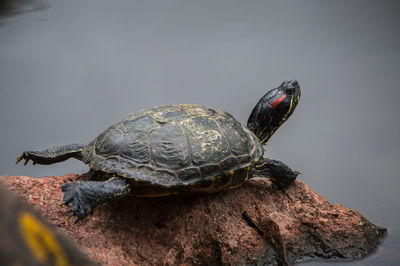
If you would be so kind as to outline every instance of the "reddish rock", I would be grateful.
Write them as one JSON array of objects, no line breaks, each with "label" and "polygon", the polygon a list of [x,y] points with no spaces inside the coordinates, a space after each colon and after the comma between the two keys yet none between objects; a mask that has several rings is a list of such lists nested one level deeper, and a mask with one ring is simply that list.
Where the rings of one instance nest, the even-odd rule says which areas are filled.
[{"label": "reddish rock", "polygon": [[331,204],[324,198],[314,192],[303,182],[297,181],[286,190],[276,190],[267,179],[252,180],[240,188],[211,195],[196,195],[177,197],[143,199],[139,198],[127,198],[101,206],[85,219],[74,224],[73,219],[65,220],[69,212],[67,207],[60,207],[62,196],[60,185],[83,177],[70,174],[65,176],[38,178],[8,176],[0,177],[0,182],[6,185],[24,198],[62,231],[77,241],[84,251],[92,258],[105,265],[125,265],[162,264],[166,265],[187,264],[217,265],[222,264],[265,264],[280,265],[291,264],[311,258],[358,259],[374,251],[379,242],[386,233],[386,229],[375,226],[355,210],[351,210],[337,204]]}]

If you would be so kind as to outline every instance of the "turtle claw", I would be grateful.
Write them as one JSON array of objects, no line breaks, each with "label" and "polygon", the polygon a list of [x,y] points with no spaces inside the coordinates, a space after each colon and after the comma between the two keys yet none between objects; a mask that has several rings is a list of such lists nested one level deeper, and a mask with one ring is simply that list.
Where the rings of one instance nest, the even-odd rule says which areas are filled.
[{"label": "turtle claw", "polygon": [[69,218],[75,215],[77,219],[75,223],[83,218],[91,212],[92,208],[90,201],[86,195],[82,191],[80,186],[80,182],[75,182],[71,183],[62,184],[61,188],[64,193],[62,205],[68,206],[71,212]]},{"label": "turtle claw", "polygon": [[16,164],[18,164],[22,159],[22,155],[21,155],[17,157],[15,165]]},{"label": "turtle claw", "polygon": [[37,162],[34,159],[34,155],[30,152],[23,152],[22,154],[18,156],[16,160],[16,164],[17,164],[21,161],[24,160],[24,165],[26,166],[30,160],[32,160],[34,166]]},{"label": "turtle claw", "polygon": [[24,162],[24,166],[25,165],[28,163],[29,159],[26,153],[25,152],[23,153],[17,157],[16,162],[17,165],[20,161],[25,160]]}]

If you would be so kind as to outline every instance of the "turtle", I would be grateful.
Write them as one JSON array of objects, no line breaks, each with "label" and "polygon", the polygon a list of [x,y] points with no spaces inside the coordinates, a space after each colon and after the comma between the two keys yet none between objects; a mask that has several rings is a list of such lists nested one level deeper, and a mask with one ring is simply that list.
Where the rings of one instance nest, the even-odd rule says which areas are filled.
[{"label": "turtle", "polygon": [[183,194],[213,193],[219,191],[238,187],[254,177],[268,177],[277,188],[287,188],[297,177],[298,173],[282,162],[264,156],[264,145],[277,129],[291,116],[299,101],[301,92],[299,84],[296,80],[286,80],[278,87],[269,91],[257,102],[248,119],[246,127],[227,112],[196,104],[179,104],[158,106],[130,114],[107,129],[87,145],[75,144],[58,146],[40,151],[26,151],[17,157],[16,163],[25,160],[25,166],[31,159],[34,164],[48,165],[72,158],[81,160],[90,167],[85,179],[60,185],[63,195],[62,203],[70,208],[70,216],[76,216],[77,220],[84,218],[96,207],[103,203],[128,196],[145,197],[158,197]]}]

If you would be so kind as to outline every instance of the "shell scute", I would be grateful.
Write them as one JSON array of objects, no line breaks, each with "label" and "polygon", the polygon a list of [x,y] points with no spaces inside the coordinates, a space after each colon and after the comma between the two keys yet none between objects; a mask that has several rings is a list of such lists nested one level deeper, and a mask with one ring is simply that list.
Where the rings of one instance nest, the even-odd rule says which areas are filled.
[{"label": "shell scute", "polygon": [[245,155],[238,156],[236,157],[237,159],[240,164],[245,164],[252,161],[252,157],[249,155],[245,154]]},{"label": "shell scute", "polygon": [[183,108],[177,105],[173,105],[163,109],[161,109],[152,113],[152,115],[157,122],[160,123],[164,123],[173,122],[178,120],[182,120],[191,118],[191,115]]},{"label": "shell scute", "polygon": [[229,171],[233,169],[233,166],[239,166],[239,163],[236,157],[232,156],[233,157],[229,157],[221,161],[220,166],[223,172],[224,171]]},{"label": "shell scute", "polygon": [[220,164],[206,164],[208,165],[204,165],[200,166],[200,170],[203,176],[208,176],[208,175],[212,176],[221,174],[221,169],[219,165]]},{"label": "shell scute", "polygon": [[148,136],[144,133],[136,131],[127,132],[124,137],[124,142],[120,143],[121,151],[121,156],[140,164],[145,164],[149,163],[150,159],[149,149],[150,145]]},{"label": "shell scute", "polygon": [[186,134],[191,148],[192,162],[196,165],[201,165],[205,164],[209,162],[218,162],[227,156],[231,154],[229,146],[224,137],[218,126],[214,120],[204,117],[195,117],[195,118],[188,120],[183,121],[182,125],[185,129]]},{"label": "shell scute", "polygon": [[176,176],[174,172],[167,170],[157,170],[155,176],[156,176],[156,180],[153,181],[153,182],[163,186],[168,186],[175,185],[176,181]]},{"label": "shell scute", "polygon": [[201,173],[198,167],[187,167],[189,168],[182,169],[176,172],[177,175],[180,180],[185,181],[192,180],[197,178],[197,179],[201,177]]},{"label": "shell scute", "polygon": [[132,176],[130,177],[133,178],[132,173],[132,169],[136,169],[138,168],[138,164],[131,160],[120,160],[119,172],[121,176],[126,177]]},{"label": "shell scute", "polygon": [[169,123],[153,131],[149,135],[151,142],[151,148],[152,160],[155,165],[161,168],[178,169],[186,167],[190,165],[190,156],[185,135],[180,126],[176,123]]},{"label": "shell scute", "polygon": [[104,132],[98,137],[95,145],[95,149],[96,153],[102,155],[106,157],[113,155],[118,155],[119,153],[120,144],[123,138],[123,133],[119,130],[115,128],[110,128]]},{"label": "shell scute", "polygon": [[122,120],[120,123],[119,127],[121,128],[123,132],[127,132],[138,131],[147,132],[158,127],[159,124],[158,124],[150,114],[146,114],[138,117],[134,116],[133,115],[134,119],[132,120],[127,118]]},{"label": "shell scute", "polygon": [[187,111],[191,116],[196,117],[214,117],[218,115],[217,111],[208,107],[194,104],[181,104],[180,107],[181,107]]},{"label": "shell scute", "polygon": [[235,120],[218,118],[217,121],[221,125],[221,129],[230,145],[233,155],[241,155],[244,153],[249,153],[254,145],[251,140],[248,133],[244,129],[242,125]]}]

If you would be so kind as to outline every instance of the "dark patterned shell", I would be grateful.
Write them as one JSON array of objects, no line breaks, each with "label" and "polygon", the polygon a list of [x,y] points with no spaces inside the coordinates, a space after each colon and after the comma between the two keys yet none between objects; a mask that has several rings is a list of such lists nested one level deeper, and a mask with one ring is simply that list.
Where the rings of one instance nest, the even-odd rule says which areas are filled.
[{"label": "dark patterned shell", "polygon": [[195,105],[171,105],[157,107],[131,114],[106,130],[84,148],[83,155],[83,161],[93,169],[115,174],[120,176],[163,186],[178,186],[192,184],[196,182],[222,176],[227,173],[233,173],[253,166],[261,157],[263,153],[263,149],[257,137],[228,113],[203,106]]}]

